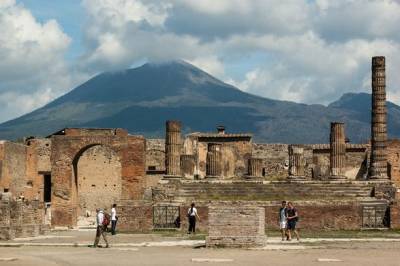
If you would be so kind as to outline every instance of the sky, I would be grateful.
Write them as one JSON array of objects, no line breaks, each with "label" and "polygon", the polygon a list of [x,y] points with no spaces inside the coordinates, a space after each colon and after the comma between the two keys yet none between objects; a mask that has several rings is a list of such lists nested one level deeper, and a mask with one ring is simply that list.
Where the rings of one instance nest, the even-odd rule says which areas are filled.
[{"label": "sky", "polygon": [[15,118],[33,110],[64,94],[93,76],[105,71],[115,71],[133,67],[148,62],[156,62],[182,59],[247,92],[269,98],[312,104],[328,104],[347,92],[370,92],[371,56],[386,55],[387,83],[387,96],[390,101],[400,105],[400,31],[400,0],[177,0],[0,0],[0,122]]}]

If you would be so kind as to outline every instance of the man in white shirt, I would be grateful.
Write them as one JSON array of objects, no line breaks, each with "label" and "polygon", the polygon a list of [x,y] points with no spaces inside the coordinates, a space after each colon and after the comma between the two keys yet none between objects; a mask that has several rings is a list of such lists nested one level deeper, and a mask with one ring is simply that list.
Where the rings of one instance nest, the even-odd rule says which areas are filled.
[{"label": "man in white shirt", "polygon": [[116,233],[116,226],[118,219],[117,215],[116,210],[117,205],[115,204],[112,205],[111,214],[111,231],[112,235],[115,235]]},{"label": "man in white shirt", "polygon": [[97,247],[100,240],[100,235],[102,236],[106,244],[106,248],[110,247],[109,246],[106,235],[106,226],[103,225],[104,217],[104,211],[98,208],[96,210],[96,219],[97,227],[95,241],[93,247]]},{"label": "man in white shirt", "polygon": [[193,231],[193,234],[195,234],[196,218],[200,221],[200,218],[197,213],[197,208],[196,210],[195,205],[196,204],[192,203],[190,208],[188,210],[188,214],[187,212],[189,223],[188,235],[189,233],[190,235]]}]

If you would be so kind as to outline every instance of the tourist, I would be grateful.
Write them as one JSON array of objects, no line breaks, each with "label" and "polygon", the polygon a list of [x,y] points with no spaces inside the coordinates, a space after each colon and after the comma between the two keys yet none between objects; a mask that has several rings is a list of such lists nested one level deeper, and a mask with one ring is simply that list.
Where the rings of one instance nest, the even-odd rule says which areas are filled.
[{"label": "tourist", "polygon": [[189,233],[190,235],[193,231],[193,234],[195,234],[196,218],[200,221],[200,218],[197,213],[197,208],[196,210],[195,205],[196,204],[192,203],[190,208],[188,210],[188,214],[187,212],[189,223],[188,235]]},{"label": "tourist", "polygon": [[299,241],[299,235],[296,228],[296,224],[298,220],[298,214],[297,210],[294,206],[292,202],[288,202],[287,213],[287,228],[288,240],[290,241],[293,233],[295,234],[298,241]]},{"label": "tourist", "polygon": [[107,225],[107,221],[104,220],[107,219],[102,209],[97,208],[96,211],[96,219],[97,227],[95,241],[93,247],[97,247],[100,240],[100,235],[102,236],[106,244],[106,248],[110,247],[109,246],[106,235]]},{"label": "tourist", "polygon": [[111,214],[111,231],[112,235],[115,235],[116,233],[116,226],[118,219],[117,212],[116,214],[116,209],[117,205],[115,203],[112,205]]},{"label": "tourist", "polygon": [[288,238],[287,229],[287,205],[286,201],[282,201],[282,203],[281,207],[279,211],[279,225],[282,237],[282,241],[284,241],[287,236]]}]

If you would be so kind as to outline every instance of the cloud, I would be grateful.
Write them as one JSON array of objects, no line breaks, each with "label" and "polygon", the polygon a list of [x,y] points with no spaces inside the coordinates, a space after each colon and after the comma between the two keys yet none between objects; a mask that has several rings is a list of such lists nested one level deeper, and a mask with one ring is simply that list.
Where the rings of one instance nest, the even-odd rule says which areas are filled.
[{"label": "cloud", "polygon": [[[0,55],[2,59],[0,63],[0,102],[8,97],[23,99],[27,94],[41,92],[51,98],[64,92],[88,77],[104,71],[128,68],[138,62],[183,59],[246,91],[266,97],[308,103],[328,103],[340,97],[343,93],[358,91],[370,92],[370,60],[373,55],[387,55],[387,87],[389,99],[400,104],[399,75],[395,74],[400,67],[400,40],[397,31],[400,20],[400,0],[346,0],[340,1],[318,0],[251,0],[247,1],[237,0],[200,1],[182,0],[81,0],[87,16],[82,31],[82,54],[66,63],[64,55],[73,40],[65,34],[55,19],[39,23],[27,9],[11,0],[2,0],[0,6]],[[27,110],[41,104],[40,97],[33,95],[33,102]],[[21,112],[10,107],[2,114]]]},{"label": "cloud", "polygon": [[71,40],[62,30],[55,20],[51,20],[41,23],[36,20],[28,9],[14,1],[9,0],[0,2],[0,59],[0,101],[3,107],[0,117],[1,122],[11,117],[15,117],[40,106],[45,102],[49,100],[47,95],[57,95],[71,84],[68,69],[64,61],[63,56],[69,46]]}]

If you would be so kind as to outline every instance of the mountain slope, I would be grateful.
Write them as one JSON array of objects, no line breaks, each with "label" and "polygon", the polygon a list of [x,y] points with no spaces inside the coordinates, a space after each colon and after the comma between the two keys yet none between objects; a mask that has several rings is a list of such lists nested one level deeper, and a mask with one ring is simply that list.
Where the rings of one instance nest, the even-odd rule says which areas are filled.
[{"label": "mountain slope", "polygon": [[[352,142],[362,142],[369,138],[370,104],[370,94],[345,94],[342,98],[328,106],[299,104],[291,102],[273,100],[252,95],[220,81],[199,69],[180,60],[162,64],[146,64],[138,68],[112,73],[103,73],[93,78],[61,97],[43,107],[23,116],[0,125],[0,138],[13,139],[24,136],[37,135],[45,136],[65,127],[120,127],[127,128],[131,134],[143,134],[149,137],[162,137],[164,133],[164,121],[170,119],[177,119],[183,122],[185,132],[196,131],[214,131],[216,124],[224,124],[229,132],[253,132],[256,141],[295,143],[315,143],[328,142],[330,121],[342,121],[346,123],[346,133]],[[389,136],[400,136],[400,107],[388,102]]]}]

